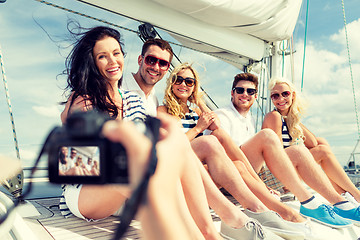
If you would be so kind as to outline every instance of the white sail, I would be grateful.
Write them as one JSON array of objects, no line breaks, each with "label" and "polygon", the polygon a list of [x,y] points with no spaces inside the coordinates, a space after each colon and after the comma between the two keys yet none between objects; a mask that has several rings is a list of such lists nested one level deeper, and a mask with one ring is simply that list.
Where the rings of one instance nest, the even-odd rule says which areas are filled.
[{"label": "white sail", "polygon": [[157,27],[165,30],[185,46],[208,53],[221,59],[241,69],[245,65],[249,65],[249,59],[256,61],[260,61],[263,57],[268,56],[270,51],[270,42],[288,39],[291,35],[293,31],[300,11],[302,0],[263,0],[257,1],[235,0],[186,0],[182,1],[174,0],[121,0],[123,1],[111,0],[104,1],[98,0],[81,0],[81,1],[103,9],[141,21],[148,22]]}]

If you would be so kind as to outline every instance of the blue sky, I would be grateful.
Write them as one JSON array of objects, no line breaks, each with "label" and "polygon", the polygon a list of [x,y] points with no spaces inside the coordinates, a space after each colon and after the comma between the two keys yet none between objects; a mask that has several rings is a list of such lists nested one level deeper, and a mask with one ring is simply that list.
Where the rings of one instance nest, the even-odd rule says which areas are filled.
[{"label": "blue sky", "polygon": [[[59,115],[63,107],[57,103],[65,100],[62,89],[65,85],[66,80],[65,76],[59,75],[64,69],[65,58],[70,50],[66,25],[68,18],[74,18],[84,27],[99,25],[99,23],[40,3],[34,0],[8,0],[0,6],[0,43],[11,99],[22,159],[27,163],[31,163],[36,156],[45,137],[52,127],[60,124]],[[304,122],[312,131],[328,140],[341,163],[346,163],[358,137],[353,97],[346,50],[341,1],[310,1],[309,12],[305,68],[304,93],[309,101],[309,108]],[[183,61],[196,62],[195,66],[200,74],[204,88],[214,99],[220,107],[227,103],[232,79],[239,70],[212,57],[175,46],[175,51]],[[360,15],[360,6],[357,0],[346,0],[345,4],[354,80],[358,99],[358,110],[360,103],[359,90],[360,52]],[[136,30],[139,23],[93,8],[72,0],[53,1],[53,3]],[[0,153],[15,156],[12,132],[4,90],[0,90]],[[137,60],[141,47],[141,40],[133,33],[119,29],[123,35],[127,54],[125,62],[125,77],[129,77],[131,73],[137,71]],[[301,81],[306,0],[305,1],[294,33],[295,41],[295,69],[297,84]],[[157,86],[157,95],[162,96],[164,81]],[[161,32],[163,38],[174,41],[169,35]]]}]

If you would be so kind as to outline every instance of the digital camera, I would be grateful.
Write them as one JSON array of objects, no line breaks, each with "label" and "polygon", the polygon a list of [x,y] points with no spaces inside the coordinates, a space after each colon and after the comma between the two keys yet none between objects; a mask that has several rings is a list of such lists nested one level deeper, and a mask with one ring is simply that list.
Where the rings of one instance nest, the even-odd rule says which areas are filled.
[{"label": "digital camera", "polygon": [[[89,111],[87,112],[77,112],[70,115],[65,125],[61,127],[55,127],[48,137],[44,146],[45,152],[48,152],[48,161],[49,181],[55,183],[71,183],[94,184],[106,184],[110,183],[119,184],[126,184],[129,182],[128,175],[128,161],[125,148],[119,143],[113,142],[103,137],[101,133],[102,127],[106,121],[110,120],[109,116],[100,113],[96,111]],[[148,116],[145,121],[135,121],[136,129],[143,133],[155,144],[158,134],[160,123],[158,119]]]}]

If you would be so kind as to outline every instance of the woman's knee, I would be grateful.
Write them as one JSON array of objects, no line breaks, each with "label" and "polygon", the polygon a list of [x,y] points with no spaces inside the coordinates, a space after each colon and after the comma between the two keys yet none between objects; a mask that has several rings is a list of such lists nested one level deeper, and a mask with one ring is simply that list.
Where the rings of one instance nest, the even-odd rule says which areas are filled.
[{"label": "woman's knee", "polygon": [[332,153],[333,154],[331,149],[329,145],[321,144],[319,144],[319,145],[311,149],[311,153],[315,153],[312,155],[316,156],[315,159],[318,163],[319,163],[324,160],[329,159],[329,157]]}]

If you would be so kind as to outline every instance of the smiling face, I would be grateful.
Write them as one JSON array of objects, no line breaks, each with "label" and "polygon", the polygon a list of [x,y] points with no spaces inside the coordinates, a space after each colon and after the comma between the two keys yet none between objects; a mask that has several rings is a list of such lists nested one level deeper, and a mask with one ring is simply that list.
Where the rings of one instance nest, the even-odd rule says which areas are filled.
[{"label": "smiling face", "polygon": [[282,114],[280,115],[287,115],[288,112],[293,102],[294,96],[295,98],[295,93],[291,91],[291,88],[285,83],[279,83],[275,85],[271,91],[272,101],[277,110]]},{"label": "smiling face", "polygon": [[120,44],[114,38],[110,37],[106,37],[97,41],[93,49],[93,55],[97,67],[102,76],[113,85],[117,83],[122,76],[123,72],[124,61],[124,57],[121,50]]},{"label": "smiling face", "polygon": [[61,153],[65,155],[63,156],[67,156],[68,154],[68,148],[66,147],[61,147]]},{"label": "smiling face", "polygon": [[139,85],[142,89],[151,87],[151,88],[159,81],[163,78],[167,71],[167,69],[163,69],[159,67],[159,62],[158,62],[154,65],[147,65],[145,62],[145,58],[149,55],[166,61],[169,62],[170,58],[170,53],[166,50],[162,50],[159,46],[155,45],[151,45],[147,50],[143,56],[140,55],[138,59],[140,78],[138,82]]},{"label": "smiling face", "polygon": [[248,88],[254,89],[256,88],[254,82],[242,80],[237,83],[235,87],[240,87],[245,89],[243,93],[239,94],[234,90],[232,90],[231,95],[232,102],[234,106],[238,111],[241,114],[247,114],[251,107],[257,97],[257,93],[250,95],[246,92]]},{"label": "smiling face", "polygon": [[179,77],[181,77],[185,80],[178,85],[173,83],[172,88],[172,90],[175,96],[181,100],[181,101],[186,103],[188,99],[189,99],[193,92],[195,87],[195,81],[194,82],[193,86],[190,86],[186,85],[186,79],[189,83],[191,80],[196,80],[191,70],[189,69],[185,69],[180,71],[179,71],[177,75]]},{"label": "smiling face", "polygon": [[70,156],[72,160],[77,154],[77,151],[74,149],[72,149],[70,153]]}]

